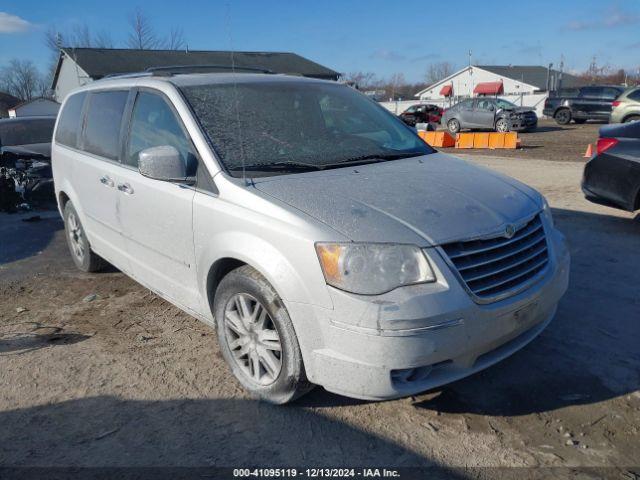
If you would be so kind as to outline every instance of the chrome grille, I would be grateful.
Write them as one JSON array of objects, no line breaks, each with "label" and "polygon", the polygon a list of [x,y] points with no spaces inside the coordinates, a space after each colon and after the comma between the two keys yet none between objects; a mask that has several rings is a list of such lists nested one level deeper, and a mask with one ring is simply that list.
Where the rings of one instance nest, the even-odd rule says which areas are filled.
[{"label": "chrome grille", "polygon": [[539,215],[520,228],[510,239],[503,236],[494,238],[451,243],[442,246],[451,263],[469,290],[482,301],[490,301],[510,295],[525,288],[536,279],[548,264],[548,250],[543,226]]}]

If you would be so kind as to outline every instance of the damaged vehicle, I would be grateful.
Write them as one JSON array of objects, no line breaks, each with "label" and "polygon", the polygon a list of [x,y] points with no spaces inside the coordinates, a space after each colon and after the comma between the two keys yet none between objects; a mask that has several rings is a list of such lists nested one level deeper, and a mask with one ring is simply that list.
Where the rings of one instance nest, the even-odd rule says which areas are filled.
[{"label": "damaged vehicle", "polygon": [[498,98],[478,97],[461,101],[443,112],[441,124],[448,129],[450,133],[455,134],[465,129],[474,130],[493,130],[497,132],[522,131],[531,131],[537,128],[538,119],[535,110],[529,107],[519,107],[508,101]]},{"label": "damaged vehicle", "polygon": [[541,194],[520,182],[432,149],[398,118],[352,88],[332,82],[292,76],[251,73],[191,73],[184,67],[99,80],[71,93],[61,108],[52,150],[56,194],[72,258],[82,272],[99,271],[107,261],[181,309],[217,329],[221,352],[238,381],[253,395],[273,403],[288,403],[317,385],[346,396],[377,400],[406,396],[453,381],[493,365],[528,344],[549,324],[567,287],[570,259],[564,236],[554,227],[551,210]]},{"label": "damaged vehicle", "polygon": [[14,212],[21,206],[28,208],[34,204],[52,203],[55,199],[50,158],[51,152],[51,143],[56,117],[37,117],[33,116],[0,120],[0,211]]}]

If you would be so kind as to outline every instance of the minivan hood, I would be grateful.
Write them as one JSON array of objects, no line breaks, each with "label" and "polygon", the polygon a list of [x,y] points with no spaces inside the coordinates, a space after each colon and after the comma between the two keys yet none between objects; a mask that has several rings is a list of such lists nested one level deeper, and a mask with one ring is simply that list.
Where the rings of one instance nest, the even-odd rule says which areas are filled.
[{"label": "minivan hood", "polygon": [[324,223],[353,241],[411,243],[427,246],[490,235],[533,214],[541,208],[540,195],[534,190],[514,180],[449,155],[436,153],[402,160],[308,173],[258,178],[254,179],[255,188],[291,206]]}]

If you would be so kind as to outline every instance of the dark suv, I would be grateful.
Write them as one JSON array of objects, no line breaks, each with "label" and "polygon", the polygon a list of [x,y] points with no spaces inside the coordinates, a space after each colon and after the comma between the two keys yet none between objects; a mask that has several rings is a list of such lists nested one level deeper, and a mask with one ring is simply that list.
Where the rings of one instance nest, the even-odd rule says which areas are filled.
[{"label": "dark suv", "polygon": [[608,121],[612,108],[612,104],[617,97],[624,92],[625,88],[621,86],[608,86],[586,86],[573,89],[564,90],[560,90],[555,96],[551,96],[546,100],[543,112],[545,116],[553,117],[559,125],[565,125],[574,120],[575,123],[583,123],[589,120],[595,120]]}]

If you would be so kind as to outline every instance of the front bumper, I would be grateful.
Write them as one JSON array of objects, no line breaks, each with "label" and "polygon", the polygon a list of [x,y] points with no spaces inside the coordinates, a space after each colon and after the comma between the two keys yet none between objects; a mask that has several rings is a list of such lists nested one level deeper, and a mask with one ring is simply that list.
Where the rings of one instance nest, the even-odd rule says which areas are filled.
[{"label": "front bumper", "polygon": [[508,299],[485,305],[474,303],[441,257],[430,256],[439,279],[437,283],[402,288],[381,296],[369,297],[351,295],[331,288],[334,310],[303,304],[287,304],[298,334],[309,379],[330,391],[351,397],[376,400],[395,398],[413,394],[448,383],[486,368],[517,351],[538,335],[553,318],[559,300],[567,289],[570,260],[564,237],[554,229],[549,235],[550,261],[546,275],[526,290]]},{"label": "front bumper", "polygon": [[510,122],[511,127],[509,128],[513,131],[522,131],[534,129],[537,127],[538,121],[537,117],[535,118],[526,117],[518,119],[511,119]]}]

